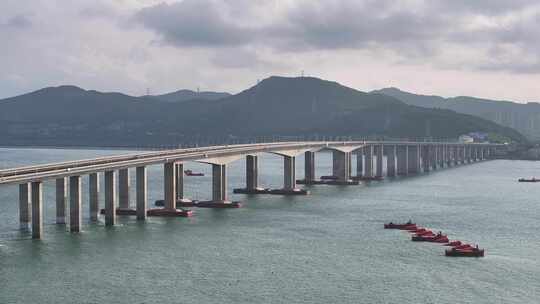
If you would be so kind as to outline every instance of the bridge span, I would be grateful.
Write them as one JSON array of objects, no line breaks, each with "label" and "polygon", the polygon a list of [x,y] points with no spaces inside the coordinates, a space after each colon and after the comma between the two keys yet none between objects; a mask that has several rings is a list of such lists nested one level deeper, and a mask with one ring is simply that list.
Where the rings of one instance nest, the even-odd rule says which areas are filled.
[{"label": "bridge span", "polygon": [[[362,180],[381,180],[384,174],[388,177],[403,176],[490,159],[493,154],[506,149],[506,145],[482,143],[381,141],[315,142],[292,142],[264,143],[179,149],[139,153],[0,170],[0,185],[19,184],[19,218],[21,229],[31,229],[32,237],[38,239],[42,237],[43,215],[43,181],[56,180],[56,223],[63,225],[68,217],[70,232],[81,232],[82,217],[81,178],[88,175],[90,221],[97,221],[100,210],[100,200],[104,200],[105,226],[115,225],[117,214],[136,215],[138,220],[145,220],[148,215],[176,216],[180,214],[177,204],[190,203],[183,195],[183,163],[189,161],[211,164],[212,168],[212,200],[209,204],[222,207],[232,206],[227,194],[227,164],[245,157],[246,161],[246,188],[235,189],[235,193],[297,195],[306,195],[308,191],[298,188],[297,184],[311,184],[356,185]],[[283,188],[271,190],[260,187],[258,180],[258,157],[259,153],[272,153],[283,157]],[[147,165],[163,164],[164,174],[164,195],[163,208],[149,210],[147,199]],[[333,159],[331,176],[321,180],[316,177],[315,153],[324,150],[331,151]],[[131,209],[129,196],[130,180],[130,168],[135,168],[136,207]],[[296,157],[305,153],[304,179],[296,180]],[[100,189],[100,172],[104,178],[104,197]],[[354,154],[357,161],[354,175],[351,161]],[[69,216],[65,213],[69,204]],[[386,171],[382,170],[386,160]]]}]

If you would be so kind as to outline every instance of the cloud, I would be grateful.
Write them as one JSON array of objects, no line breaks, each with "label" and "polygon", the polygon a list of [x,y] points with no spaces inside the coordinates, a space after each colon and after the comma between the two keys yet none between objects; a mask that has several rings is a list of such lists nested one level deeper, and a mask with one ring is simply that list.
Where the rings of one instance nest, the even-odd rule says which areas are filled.
[{"label": "cloud", "polygon": [[253,30],[235,24],[225,12],[233,8],[220,2],[222,1],[206,1],[187,0],[173,4],[162,3],[151,7],[141,9],[134,18],[139,21],[149,28],[157,32],[163,37],[164,41],[173,45],[182,47],[187,46],[197,46],[201,47],[210,46],[226,46],[241,45],[252,40]]},{"label": "cloud", "polygon": [[23,15],[18,15],[11,17],[7,20],[6,25],[8,27],[23,29],[28,28],[32,26],[32,22],[31,21],[27,16]]},{"label": "cloud", "polygon": [[[537,56],[539,49],[537,39],[540,27],[538,15],[540,8],[533,0],[506,1],[502,0],[457,1],[385,0],[342,0],[322,1],[300,0],[291,2],[283,1],[271,1],[281,14],[268,22],[260,14],[262,6],[268,7],[268,2],[250,1],[185,0],[178,3],[157,5],[143,9],[137,13],[136,20],[162,37],[164,43],[180,47],[208,47],[212,48],[252,46],[272,49],[278,52],[294,52],[349,49],[366,50],[380,54],[391,52],[400,57],[399,62],[432,59],[435,65],[438,57],[453,57],[446,50],[458,47],[468,53],[467,49],[476,48],[478,56],[488,56],[492,49],[502,45],[511,44],[521,51],[505,55],[517,54],[516,61],[522,61],[524,52],[528,62],[538,60]],[[474,64],[480,58],[472,58],[466,67],[484,69],[486,65],[518,73],[524,69],[512,69],[507,61],[498,65],[497,58],[482,60],[482,64]],[[245,20],[257,20],[260,17],[261,23],[241,22]],[[232,16],[231,12],[243,12],[243,15]]]},{"label": "cloud", "polygon": [[200,87],[206,90],[239,91],[272,74],[295,76],[305,69],[306,74],[334,80],[365,90],[376,89],[384,85],[400,86],[413,91],[454,94],[473,94],[496,97],[504,93],[506,98],[540,99],[540,39],[540,3],[536,0],[311,0],[91,0],[65,1],[35,0],[31,1],[3,0],[0,5],[0,67],[0,98],[23,93],[49,85],[74,84],[87,88],[110,91],[117,90],[136,95],[144,94],[147,87],[157,92]]}]

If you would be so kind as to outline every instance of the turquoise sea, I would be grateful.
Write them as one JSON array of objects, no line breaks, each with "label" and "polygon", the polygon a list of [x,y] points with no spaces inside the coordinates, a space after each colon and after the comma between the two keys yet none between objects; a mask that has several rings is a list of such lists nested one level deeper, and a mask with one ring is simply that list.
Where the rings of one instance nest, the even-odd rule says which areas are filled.
[{"label": "turquoise sea", "polygon": [[[427,174],[356,186],[313,186],[311,196],[295,197],[232,195],[232,188],[244,186],[244,160],[231,163],[228,171],[230,199],[245,201],[244,208],[227,210],[196,209],[193,218],[153,218],[141,223],[130,217],[121,217],[118,226],[106,228],[101,217],[99,224],[88,223],[87,176],[83,180],[84,225],[82,234],[70,234],[64,226],[55,225],[54,181],[46,181],[44,189],[44,236],[42,240],[32,240],[29,234],[18,230],[18,186],[0,186],[0,303],[351,303],[540,303],[540,184],[516,182],[519,177],[540,176],[540,162],[498,160],[441,170]],[[479,244],[488,253],[485,258],[445,258],[443,246],[411,242],[406,232],[381,229],[384,222],[409,220],[448,234],[450,238]],[[33,149],[0,148],[0,168],[126,153],[130,151],[106,150]],[[207,173],[205,177],[185,177],[185,194],[191,198],[207,200],[210,196],[210,165],[187,163],[184,167]],[[281,187],[283,161],[278,156],[264,155],[260,159],[260,183],[267,187]],[[162,198],[162,167],[149,167],[149,202]],[[331,154],[316,153],[317,175],[330,174]],[[303,157],[297,157],[297,177],[303,177]]]}]

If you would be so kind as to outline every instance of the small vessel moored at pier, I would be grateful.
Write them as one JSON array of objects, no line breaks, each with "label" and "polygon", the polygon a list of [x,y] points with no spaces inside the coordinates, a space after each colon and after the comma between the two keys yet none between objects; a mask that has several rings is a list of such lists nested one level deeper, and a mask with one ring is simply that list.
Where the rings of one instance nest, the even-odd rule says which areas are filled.
[{"label": "small vessel moored at pier", "polygon": [[534,177],[530,179],[522,178],[518,179],[518,182],[540,182],[540,179],[537,179]]},{"label": "small vessel moored at pier", "polygon": [[187,169],[189,170],[184,170],[184,174],[187,176],[204,176],[204,173],[198,172],[192,172],[194,171]]},{"label": "small vessel moored at pier", "polygon": [[384,180],[384,177],[382,176],[355,176],[351,177],[352,180],[361,181],[380,181]]}]

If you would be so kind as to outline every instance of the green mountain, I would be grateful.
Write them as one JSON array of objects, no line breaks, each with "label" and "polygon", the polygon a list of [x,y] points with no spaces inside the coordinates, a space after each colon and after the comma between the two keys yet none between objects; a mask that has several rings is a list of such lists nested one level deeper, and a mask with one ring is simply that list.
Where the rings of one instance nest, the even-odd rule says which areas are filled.
[{"label": "green mountain", "polygon": [[16,97],[0,100],[0,135],[3,145],[62,145],[107,146],[170,145],[193,143],[206,144],[258,137],[293,136],[326,137],[338,136],[359,138],[368,136],[410,138],[456,138],[462,134],[475,131],[490,133],[506,140],[525,142],[524,136],[515,131],[483,119],[446,110],[422,108],[408,105],[393,97],[379,94],[361,92],[336,83],[315,78],[303,77],[297,78],[271,77],[238,94],[215,100],[186,100],[182,102],[163,101],[152,97],[134,97],[118,93],[103,93],[70,86],[47,88]]},{"label": "green mountain", "polygon": [[410,105],[432,108],[449,109],[461,113],[473,115],[480,117],[517,130],[526,136],[531,140],[540,140],[540,104],[533,102],[523,104],[509,101],[491,100],[472,97],[462,96],[451,98],[445,98],[438,96],[419,95],[403,91],[396,88],[387,88],[372,92],[394,97]]}]

